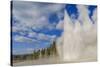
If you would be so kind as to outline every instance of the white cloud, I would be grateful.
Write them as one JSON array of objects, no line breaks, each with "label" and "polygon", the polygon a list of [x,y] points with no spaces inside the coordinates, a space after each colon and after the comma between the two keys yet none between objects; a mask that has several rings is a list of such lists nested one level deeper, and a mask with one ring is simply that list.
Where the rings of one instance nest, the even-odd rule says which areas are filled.
[{"label": "white cloud", "polygon": [[[29,42],[27,43],[31,42],[29,43],[34,42],[38,42],[42,40],[51,41],[53,41],[56,37],[56,35],[49,35],[42,33],[37,33],[32,31],[32,29],[37,30],[39,30],[43,28],[44,27],[49,29],[50,30],[54,29],[55,28],[55,24],[50,24],[48,19],[48,15],[53,14],[51,13],[55,13],[57,12],[59,17],[63,15],[58,13],[60,13],[59,11],[64,8],[64,5],[62,4],[55,4],[51,3],[53,4],[41,3],[27,2],[19,1],[21,2],[17,1],[14,1],[13,4],[13,8],[12,13],[13,11],[13,17],[17,19],[16,20],[20,21],[17,23],[13,26],[12,25],[12,29],[13,31],[11,32],[17,32],[21,35],[15,35],[13,36],[15,41],[20,42]],[[35,38],[37,39],[34,39]]]},{"label": "white cloud", "polygon": [[47,40],[52,42],[56,37],[56,35],[51,35],[53,36],[41,33],[38,34],[38,39],[41,40]]},{"label": "white cloud", "polygon": [[34,29],[40,29],[44,27],[44,26],[47,27],[51,28],[51,30],[53,26],[51,25],[50,24],[48,20],[48,15],[52,13],[54,13],[60,11],[63,7],[64,9],[64,5],[62,4],[55,4],[51,3],[53,4],[39,3],[30,2],[26,2],[20,1],[22,2],[14,1],[13,4],[13,13],[14,17],[20,21],[20,24],[19,22],[17,28],[19,28],[19,30],[25,29],[25,26],[27,28],[28,27],[32,27]]},{"label": "white cloud", "polygon": [[37,37],[39,35],[35,32],[29,32],[28,35],[28,37]]},{"label": "white cloud", "polygon": [[64,16],[64,9],[62,12],[58,12],[57,15],[59,19],[63,18]]},{"label": "white cloud", "polygon": [[43,40],[47,40],[48,39],[47,35],[42,34],[44,33],[39,33],[38,35],[38,39]]},{"label": "white cloud", "polygon": [[13,36],[13,40],[16,42],[25,42],[32,43],[32,42],[36,43],[37,42],[38,43],[43,40],[46,41],[47,41],[51,42],[55,40],[56,36],[57,35],[49,35],[42,33],[30,32],[29,31],[28,37],[26,36],[21,35],[17,35]]},{"label": "white cloud", "polygon": [[19,42],[30,42],[28,43],[33,42],[36,40],[28,38],[24,36],[16,35],[12,38],[14,38],[14,41]]}]

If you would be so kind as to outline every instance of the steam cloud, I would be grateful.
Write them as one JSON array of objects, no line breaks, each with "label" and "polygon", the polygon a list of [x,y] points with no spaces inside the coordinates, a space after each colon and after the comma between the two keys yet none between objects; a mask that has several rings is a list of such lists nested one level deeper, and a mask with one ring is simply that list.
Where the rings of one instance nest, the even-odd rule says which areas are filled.
[{"label": "steam cloud", "polygon": [[97,9],[94,10],[93,15],[91,20],[89,17],[89,11],[87,10],[87,6],[79,5],[77,7],[79,15],[78,19],[74,20],[74,23],[76,24],[71,23],[73,22],[72,20],[69,16],[67,12],[65,10],[64,19],[64,32],[61,37],[57,39],[57,47],[59,55],[60,58],[64,61],[83,61],[85,59],[88,61],[92,60],[96,60],[97,50],[96,52],[97,48]]}]

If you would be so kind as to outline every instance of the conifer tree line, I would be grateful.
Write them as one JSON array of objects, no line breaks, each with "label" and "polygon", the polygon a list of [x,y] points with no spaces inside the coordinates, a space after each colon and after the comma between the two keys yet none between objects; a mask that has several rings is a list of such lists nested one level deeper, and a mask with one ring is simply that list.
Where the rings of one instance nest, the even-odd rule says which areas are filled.
[{"label": "conifer tree line", "polygon": [[56,42],[54,40],[53,43],[47,48],[40,49],[36,51],[34,51],[30,54],[18,55],[12,55],[13,62],[14,61],[20,60],[18,61],[23,60],[35,60],[41,58],[47,58],[53,56],[57,56]]}]

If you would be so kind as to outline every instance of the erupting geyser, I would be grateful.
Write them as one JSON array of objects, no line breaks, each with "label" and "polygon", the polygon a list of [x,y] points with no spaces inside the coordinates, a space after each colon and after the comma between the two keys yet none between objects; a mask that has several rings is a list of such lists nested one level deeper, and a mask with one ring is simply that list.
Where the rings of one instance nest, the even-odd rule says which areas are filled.
[{"label": "erupting geyser", "polygon": [[65,10],[64,19],[64,31],[61,37],[57,39],[57,46],[59,57],[60,57],[62,61],[85,61],[83,60],[87,61],[85,60],[89,61],[96,60],[97,55],[96,51],[97,53],[97,23],[96,19],[97,21],[96,16],[97,10],[95,9],[93,14],[92,19],[90,19],[88,13],[89,13],[86,6],[79,6],[81,5],[77,6],[78,12],[79,12],[79,16],[78,19],[75,20],[74,18],[74,25],[72,20],[73,19],[71,19],[66,11]]}]

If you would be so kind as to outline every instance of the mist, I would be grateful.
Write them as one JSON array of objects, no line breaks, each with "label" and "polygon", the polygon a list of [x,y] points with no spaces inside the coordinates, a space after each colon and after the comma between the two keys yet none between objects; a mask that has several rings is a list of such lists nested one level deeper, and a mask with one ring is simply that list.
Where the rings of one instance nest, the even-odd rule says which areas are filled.
[{"label": "mist", "polygon": [[[59,58],[63,61],[91,61],[96,60],[97,56],[97,9],[94,10],[92,17],[92,19],[90,19],[88,13],[89,15],[89,11],[87,10],[87,6],[79,5],[77,6],[76,6],[78,10],[79,15],[78,19],[73,19],[71,18],[68,14],[66,10],[64,12],[64,21],[63,19],[64,25],[64,33],[63,31],[62,36],[57,39],[57,48],[59,56]],[[74,24],[73,21],[73,20],[74,20]]]}]

